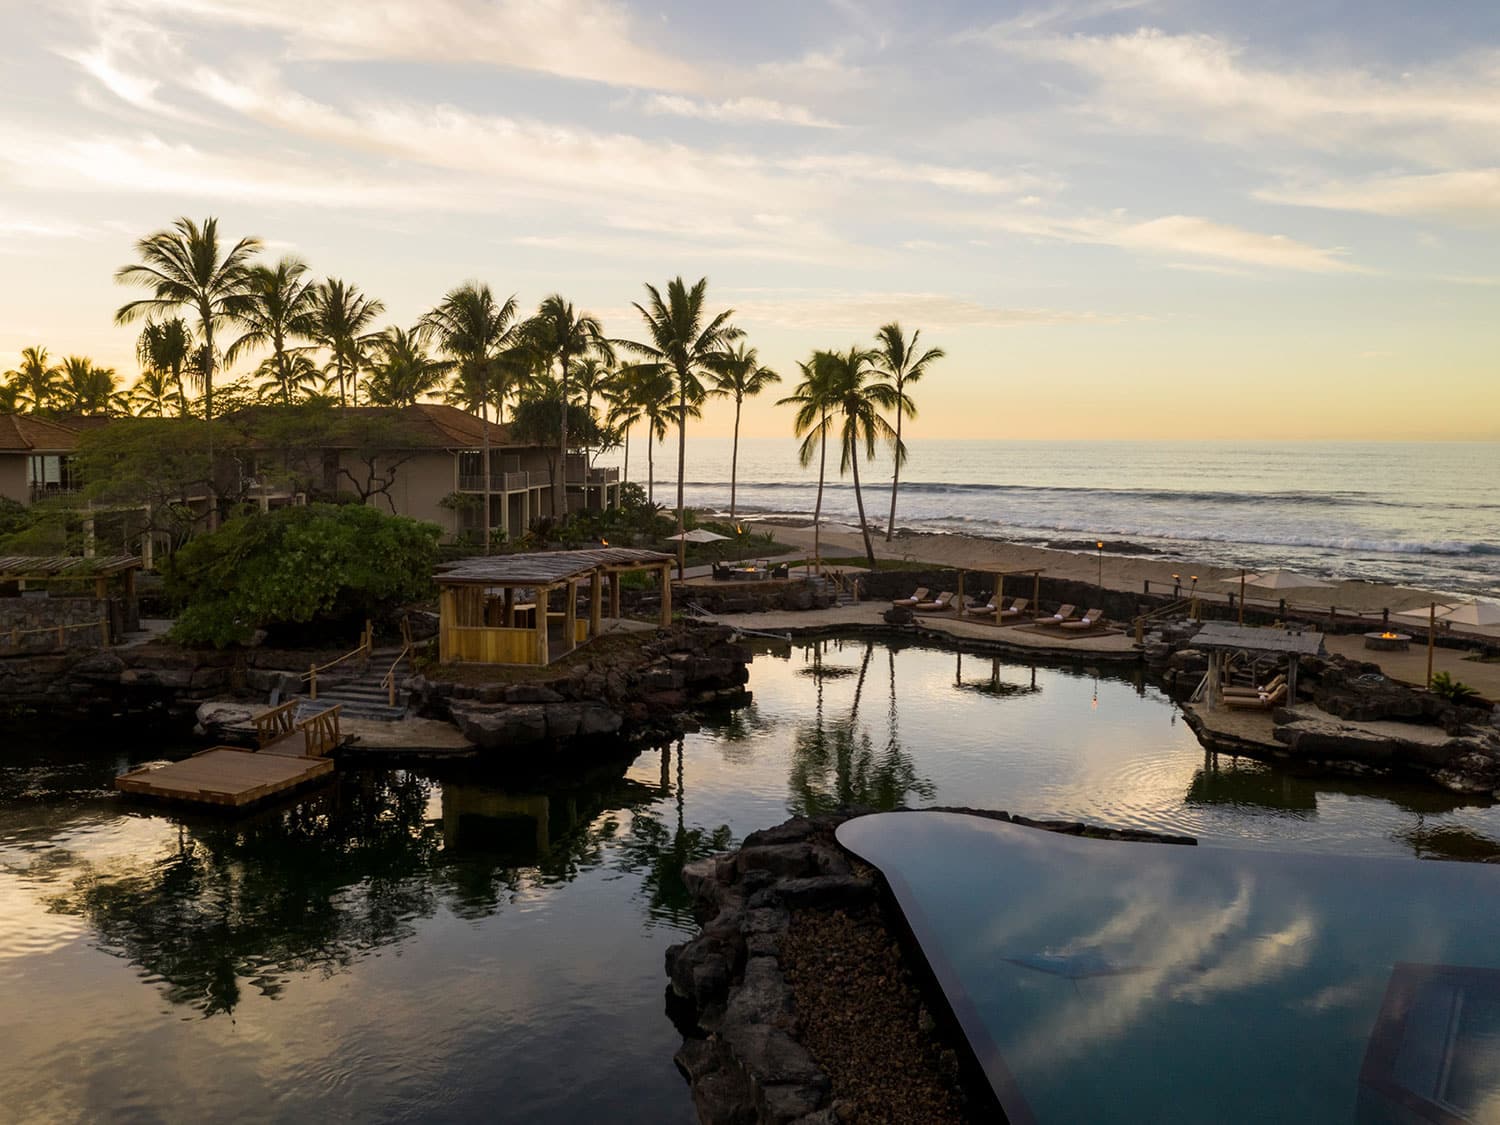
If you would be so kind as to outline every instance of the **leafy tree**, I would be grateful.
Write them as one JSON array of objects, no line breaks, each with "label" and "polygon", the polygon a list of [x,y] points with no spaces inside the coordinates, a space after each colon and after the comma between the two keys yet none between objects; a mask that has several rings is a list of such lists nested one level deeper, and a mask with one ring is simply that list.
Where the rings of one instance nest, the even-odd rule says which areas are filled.
[{"label": "leafy tree", "polygon": [[183,375],[192,362],[194,349],[191,331],[179,316],[162,321],[148,323],[143,330],[137,345],[137,358],[143,369],[169,378],[176,392],[181,416],[186,417],[189,411]]},{"label": "leafy tree", "polygon": [[736,489],[738,438],[742,405],[745,398],[758,395],[772,384],[781,382],[780,376],[771,369],[760,364],[757,350],[741,343],[727,354],[722,363],[712,374],[713,384],[712,394],[733,399],[735,407],[731,469],[731,491],[730,520],[734,521],[736,514]]},{"label": "leafy tree", "polygon": [[560,388],[554,384],[551,388],[541,388],[538,393],[523,400],[516,405],[511,422],[511,434],[515,440],[545,447],[550,481],[555,485],[562,478],[564,462],[559,451],[555,453],[552,441],[561,426],[566,425],[565,441],[577,445],[597,444],[604,439],[604,433],[594,416],[576,410],[566,411]]},{"label": "leafy tree", "polygon": [[901,435],[903,417],[916,418],[916,405],[907,392],[907,386],[920,381],[930,366],[946,355],[942,348],[932,348],[920,351],[920,330],[914,330],[909,341],[898,323],[892,322],[881,327],[877,333],[877,363],[894,387],[896,395],[895,414],[895,447],[890,514],[885,539],[891,542],[894,532],[899,476],[906,454]]},{"label": "leafy tree", "polygon": [[260,371],[275,380],[284,404],[291,404],[298,379],[294,376],[293,359],[301,350],[290,345],[293,340],[312,338],[317,297],[316,287],[307,275],[307,266],[298,258],[286,255],[274,266],[254,265],[247,272],[245,305],[234,316],[244,330],[225,352],[225,362],[233,364],[241,355],[253,350],[270,349],[271,355]]},{"label": "leafy tree", "polygon": [[[647,284],[648,306],[633,303],[647,327],[647,341],[622,341],[622,346],[645,359],[647,365],[667,372],[673,380],[677,405],[675,416],[678,428],[677,529],[679,536],[686,528],[684,520],[685,434],[690,405],[699,405],[706,394],[701,377],[721,367],[729,345],[743,334],[728,322],[733,309],[709,317],[705,310],[707,279],[702,277],[690,290],[680,276],[668,283],[666,299],[654,286]],[[678,539],[679,573],[685,568],[685,540]]]},{"label": "leafy tree", "polygon": [[340,405],[357,404],[357,382],[359,373],[366,361],[366,354],[376,335],[370,329],[375,320],[385,309],[382,301],[364,295],[356,287],[338,279],[330,279],[315,287],[311,304],[309,336],[331,353],[327,367],[331,383],[337,381]]},{"label": "leafy tree", "polygon": [[874,457],[878,440],[891,444],[898,460],[904,457],[904,448],[897,443],[895,431],[880,411],[896,409],[898,401],[894,384],[871,379],[879,372],[872,366],[877,356],[873,351],[851,347],[847,353],[833,352],[824,354],[829,373],[830,416],[839,433],[841,473],[852,471],[856,503],[870,570],[875,570],[875,557],[866,520],[858,469],[861,447],[867,460]]},{"label": "leafy tree", "polygon": [[219,531],[195,538],[173,557],[166,571],[166,592],[186,605],[172,635],[188,643],[211,643],[219,647],[248,641],[255,629],[360,620],[430,594],[440,527],[382,513],[366,505],[316,505],[249,514],[229,520]]},{"label": "leafy tree", "polygon": [[423,341],[420,328],[405,330],[392,325],[374,339],[372,373],[367,383],[367,401],[374,405],[403,406],[415,404],[420,397],[438,389],[444,378],[448,365],[430,355]]},{"label": "leafy tree", "polygon": [[153,295],[124,304],[115,314],[116,324],[128,323],[143,315],[167,314],[185,306],[198,314],[200,342],[197,372],[204,385],[205,420],[213,421],[213,383],[217,357],[214,344],[216,328],[250,308],[249,277],[252,256],[262,248],[259,238],[244,237],[221,254],[216,218],[206,218],[201,226],[185,216],[170,229],[157,232],[138,241],[135,248],[141,261],[121,268],[114,273],[116,282],[149,288]]},{"label": "leafy tree", "polygon": [[55,405],[61,390],[62,371],[59,366],[50,362],[46,347],[33,346],[23,349],[20,366],[5,373],[7,386],[13,389],[14,405],[34,412],[47,410]]},{"label": "leafy tree", "polygon": [[478,406],[482,424],[482,464],[484,483],[483,533],[486,553],[490,549],[492,517],[490,501],[492,468],[488,407],[493,402],[497,407],[497,421],[502,419],[507,379],[514,369],[513,354],[522,341],[516,318],[516,300],[514,295],[498,303],[488,285],[470,282],[451,290],[440,304],[422,317],[420,328],[424,336],[430,335],[450,358],[455,377],[455,389],[466,407]]},{"label": "leafy tree", "polygon": [[827,353],[817,351],[808,362],[798,362],[803,379],[794,389],[793,394],[778,401],[778,405],[791,405],[797,407],[793,425],[795,435],[804,438],[798,452],[800,463],[804,469],[812,462],[813,450],[817,451],[819,467],[818,486],[814,515],[814,558],[821,560],[820,528],[821,524],[821,506],[825,484],[827,440],[830,430],[830,414],[833,402],[832,381],[834,370]]},{"label": "leafy tree", "polygon": [[55,402],[63,412],[90,415],[127,412],[126,397],[117,386],[118,382],[114,369],[96,366],[88,357],[68,356],[61,366],[61,383]]},{"label": "leafy tree", "polygon": [[[573,304],[558,294],[553,294],[543,300],[537,312],[525,327],[525,339],[536,352],[557,363],[559,396],[558,426],[555,436],[558,444],[557,463],[565,465],[568,434],[569,383],[573,360],[593,356],[612,364],[614,357],[612,347],[604,337],[599,320],[586,313],[576,313]],[[566,515],[566,474],[553,474],[553,512],[559,519]]]},{"label": "leafy tree", "polygon": [[[137,508],[145,512],[148,529],[170,536],[174,545],[184,540],[206,516],[196,512],[193,503],[218,494],[205,432],[210,424],[202,419],[139,418],[127,425],[111,425],[81,433],[73,464],[84,484],[83,497],[94,505]],[[233,455],[241,441],[232,431],[220,450]]]}]

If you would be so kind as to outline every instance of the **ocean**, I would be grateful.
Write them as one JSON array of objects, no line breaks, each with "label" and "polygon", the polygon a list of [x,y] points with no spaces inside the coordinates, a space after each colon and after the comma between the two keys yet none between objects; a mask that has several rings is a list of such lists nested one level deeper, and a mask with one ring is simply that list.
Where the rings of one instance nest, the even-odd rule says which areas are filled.
[{"label": "ocean", "polygon": [[[1311,443],[951,441],[910,440],[896,517],[897,528],[992,537],[1030,545],[1089,550],[1101,539],[1113,553],[1148,555],[1229,567],[1288,567],[1329,578],[1390,582],[1473,596],[1500,593],[1500,443]],[[746,516],[809,515],[816,500],[817,468],[801,469],[792,439],[746,438],[740,442],[738,511]],[[728,510],[731,440],[689,436],[685,492],[689,505]],[[860,465],[867,518],[883,527],[890,509],[890,464],[885,459]],[[858,522],[852,483],[840,474],[834,452],[824,496],[825,519]],[[656,452],[656,501],[670,507],[675,501],[676,435]],[[629,477],[646,484],[646,450],[633,441]],[[620,465],[621,450],[600,456],[599,465]]]}]

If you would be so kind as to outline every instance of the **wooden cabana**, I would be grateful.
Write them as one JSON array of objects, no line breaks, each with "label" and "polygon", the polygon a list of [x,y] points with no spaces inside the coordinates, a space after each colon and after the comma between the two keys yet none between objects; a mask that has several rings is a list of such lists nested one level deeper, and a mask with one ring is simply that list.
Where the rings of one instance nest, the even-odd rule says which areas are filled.
[{"label": "wooden cabana", "polygon": [[1323,636],[1322,632],[1250,627],[1215,621],[1204,624],[1190,643],[1193,648],[1206,651],[1209,657],[1209,669],[1204,701],[1207,710],[1214,710],[1219,700],[1225,655],[1241,652],[1287,658],[1287,701],[1294,706],[1296,701],[1298,667],[1301,656],[1324,655]]},{"label": "wooden cabana", "polygon": [[26,590],[28,583],[43,584],[51,582],[92,582],[94,596],[102,600],[110,596],[111,579],[120,579],[119,593],[132,601],[135,596],[135,573],[142,568],[141,556],[121,556],[105,557],[55,556],[0,556],[0,588],[13,584],[21,591]]},{"label": "wooden cabana", "polygon": [[[1040,577],[1046,568],[1020,568],[1001,571],[976,571],[974,572],[993,575],[995,584],[993,597],[996,607],[994,618],[996,625],[1004,623],[1002,600],[1004,578],[1030,575],[1033,579],[1033,591],[1031,599],[1031,612],[1034,617],[1040,602]],[[956,601],[962,611],[965,595],[965,578],[967,571],[959,567],[957,575]]]},{"label": "wooden cabana", "polygon": [[[652,551],[626,548],[604,548],[587,550],[539,552],[469,558],[442,568],[434,577],[440,593],[440,661],[445,662],[544,665],[599,635],[605,614],[605,588],[608,584],[608,617],[620,617],[620,575],[626,572],[654,570],[659,576],[661,594],[660,623],[670,625],[672,609],[670,571],[674,556]],[[587,621],[577,619],[578,588],[586,582],[590,591]],[[553,591],[562,591],[562,608],[551,608]]]}]

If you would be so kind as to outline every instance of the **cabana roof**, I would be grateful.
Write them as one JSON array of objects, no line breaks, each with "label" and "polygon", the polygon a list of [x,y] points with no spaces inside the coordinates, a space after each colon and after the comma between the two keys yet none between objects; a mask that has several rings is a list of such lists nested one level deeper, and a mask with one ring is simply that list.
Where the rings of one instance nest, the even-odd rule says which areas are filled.
[{"label": "cabana roof", "polygon": [[600,570],[647,568],[675,563],[672,555],[642,549],[609,547],[586,550],[536,552],[476,557],[460,560],[439,569],[434,580],[441,586],[466,585],[497,586],[545,586],[567,581]]},{"label": "cabana roof", "polygon": [[96,578],[142,568],[141,556],[122,555],[94,557],[68,556],[0,556],[0,579],[14,580],[19,579],[38,580],[52,578]]},{"label": "cabana roof", "polygon": [[1229,623],[1213,621],[1204,624],[1191,642],[1192,647],[1211,650],[1242,650],[1289,655],[1320,655],[1323,650],[1323,634],[1315,631],[1286,631],[1275,629],[1241,626]]}]

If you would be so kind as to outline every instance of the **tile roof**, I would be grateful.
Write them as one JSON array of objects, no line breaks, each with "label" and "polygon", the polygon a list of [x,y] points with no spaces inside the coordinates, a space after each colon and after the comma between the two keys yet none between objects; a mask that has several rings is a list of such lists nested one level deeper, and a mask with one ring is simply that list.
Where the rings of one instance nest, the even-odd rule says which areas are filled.
[{"label": "tile roof", "polygon": [[77,431],[67,426],[32,415],[24,414],[0,414],[0,451],[11,452],[66,452],[75,449],[78,438]]}]

